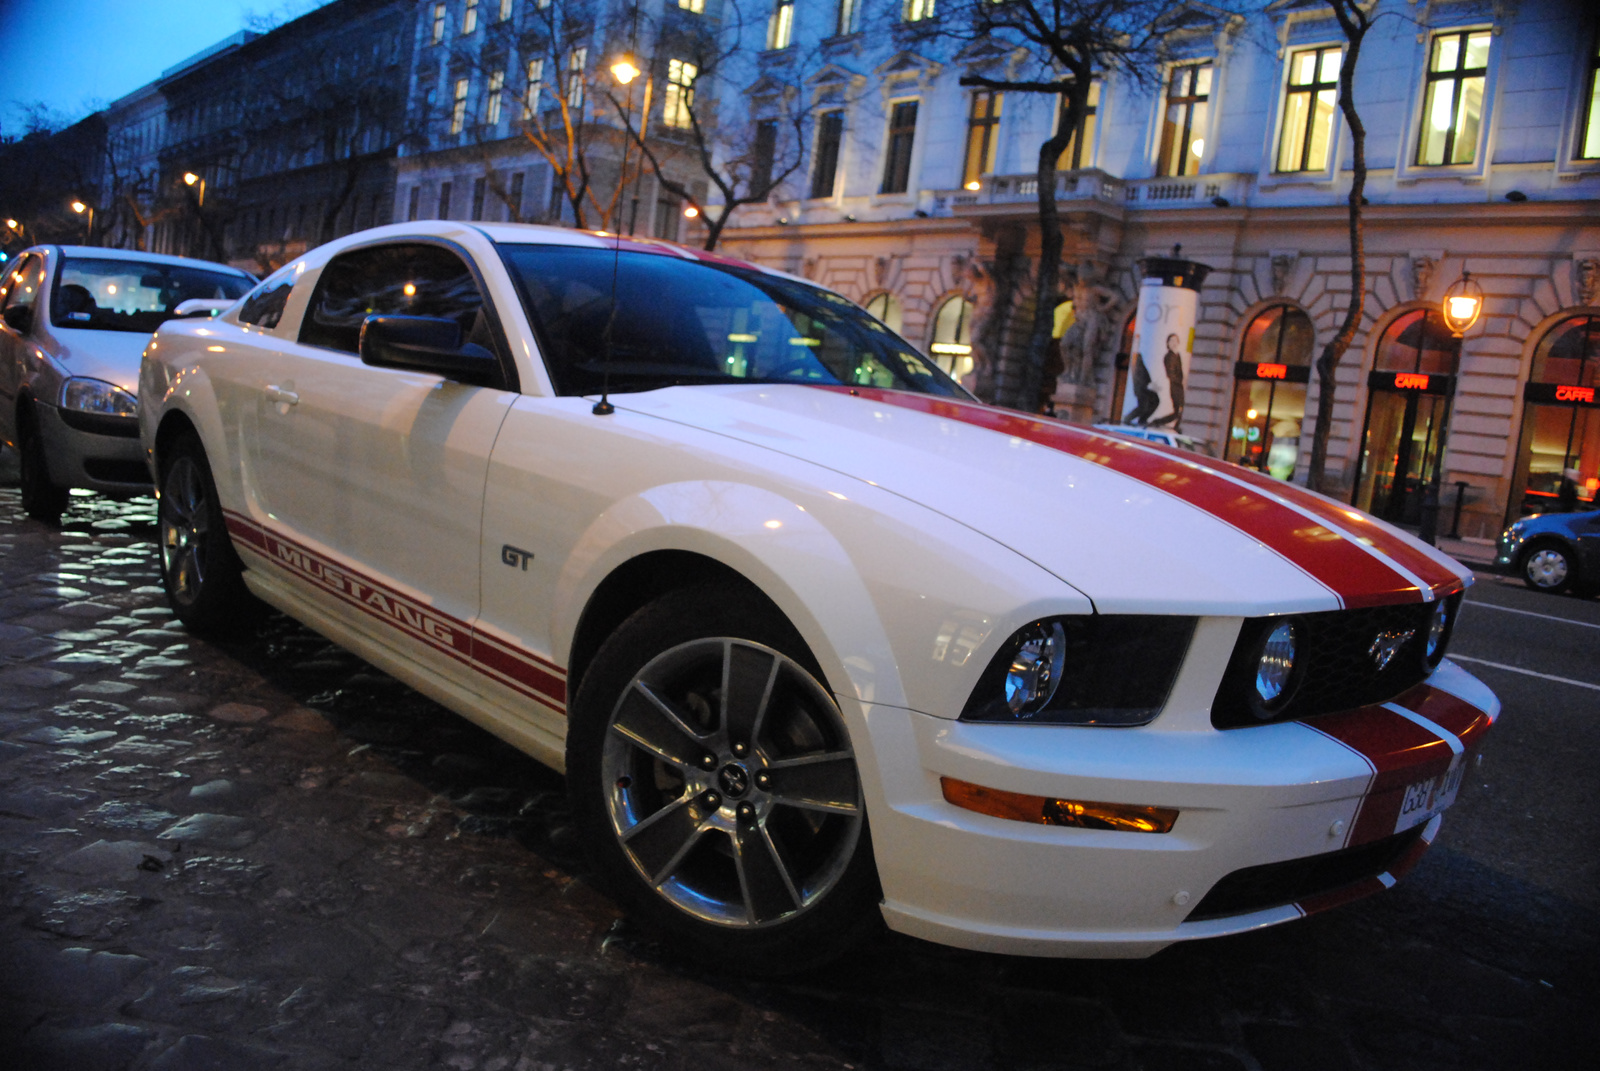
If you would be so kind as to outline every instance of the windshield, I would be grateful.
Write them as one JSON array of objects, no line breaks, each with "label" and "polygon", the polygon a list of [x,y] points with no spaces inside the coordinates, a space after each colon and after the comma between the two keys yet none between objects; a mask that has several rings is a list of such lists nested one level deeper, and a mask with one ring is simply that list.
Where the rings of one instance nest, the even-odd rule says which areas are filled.
[{"label": "windshield", "polygon": [[[860,385],[964,397],[966,393],[941,370],[857,306],[839,296],[802,283],[735,266],[704,263],[656,253],[550,245],[502,245],[501,249],[535,329],[558,393],[570,395],[641,391],[677,384],[756,382]],[[613,319],[612,293],[621,295]]]},{"label": "windshield", "polygon": [[246,275],[174,265],[105,258],[70,257],[65,259],[57,275],[51,306],[51,321],[56,327],[150,333],[171,317],[178,303],[192,298],[231,299],[244,295],[255,283]]}]

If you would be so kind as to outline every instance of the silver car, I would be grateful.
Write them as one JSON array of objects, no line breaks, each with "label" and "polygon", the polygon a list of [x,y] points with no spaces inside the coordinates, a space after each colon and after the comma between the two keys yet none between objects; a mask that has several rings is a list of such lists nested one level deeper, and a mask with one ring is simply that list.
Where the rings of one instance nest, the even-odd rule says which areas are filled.
[{"label": "silver car", "polygon": [[36,519],[58,523],[71,487],[86,488],[119,496],[149,491],[150,479],[138,438],[136,391],[142,352],[160,323],[179,315],[204,314],[231,304],[255,283],[252,276],[221,264],[157,254],[77,246],[38,246],[21,253],[0,278],[0,439],[19,450],[24,509]]}]

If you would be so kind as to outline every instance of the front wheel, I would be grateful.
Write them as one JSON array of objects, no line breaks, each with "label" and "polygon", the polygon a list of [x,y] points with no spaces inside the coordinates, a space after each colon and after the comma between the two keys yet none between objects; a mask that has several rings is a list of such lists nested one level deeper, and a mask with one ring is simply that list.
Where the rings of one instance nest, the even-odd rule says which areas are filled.
[{"label": "front wheel", "polygon": [[799,971],[839,956],[876,926],[877,886],[855,753],[836,704],[806,664],[812,661],[795,631],[764,601],[738,590],[717,588],[671,592],[626,621],[596,655],[574,702],[568,749],[569,792],[587,850],[597,870],[634,915],[692,956],[716,968],[767,975]]},{"label": "front wheel", "polygon": [[204,449],[198,437],[189,432],[175,441],[162,458],[159,512],[161,578],[173,613],[192,631],[204,635],[228,635],[244,630],[258,618],[261,607],[242,582],[243,569],[229,537]]},{"label": "front wheel", "polygon": [[68,489],[53,482],[50,476],[34,413],[25,410],[18,418],[18,439],[21,501],[26,514],[49,525],[58,525],[69,500]]},{"label": "front wheel", "polygon": [[1563,590],[1575,579],[1577,570],[1570,554],[1564,547],[1551,543],[1536,545],[1524,559],[1522,573],[1525,584],[1535,590],[1551,593],[1557,593]]}]

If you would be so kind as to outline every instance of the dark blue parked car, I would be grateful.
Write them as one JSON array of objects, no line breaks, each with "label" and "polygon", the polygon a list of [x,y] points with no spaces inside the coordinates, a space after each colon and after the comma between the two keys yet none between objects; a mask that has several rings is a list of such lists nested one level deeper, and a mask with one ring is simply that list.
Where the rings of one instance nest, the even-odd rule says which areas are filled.
[{"label": "dark blue parked car", "polygon": [[1550,513],[1525,517],[1512,524],[1499,538],[1496,569],[1521,577],[1528,586],[1537,590],[1556,593],[1570,588],[1581,594],[1600,594],[1600,510],[1575,513]]}]

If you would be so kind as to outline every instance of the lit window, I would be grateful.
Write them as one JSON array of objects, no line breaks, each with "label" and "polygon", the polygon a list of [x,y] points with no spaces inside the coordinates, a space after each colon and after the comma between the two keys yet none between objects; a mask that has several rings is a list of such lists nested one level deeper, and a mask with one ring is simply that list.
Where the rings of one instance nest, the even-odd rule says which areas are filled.
[{"label": "lit window", "polygon": [[894,103],[891,114],[885,164],[880,192],[885,194],[904,193],[908,190],[918,109],[918,101]]},{"label": "lit window", "polygon": [[1208,118],[1209,98],[1213,77],[1213,68],[1210,62],[1180,66],[1173,69],[1169,83],[1157,174],[1164,176],[1183,176],[1198,174],[1204,151],[1204,136]]},{"label": "lit window", "polygon": [[447,7],[446,3],[438,3],[434,5],[431,38],[431,43],[437,44],[443,40],[446,31]]},{"label": "lit window", "polygon": [[1095,79],[1091,82],[1084,112],[1080,118],[1077,126],[1057,162],[1058,170],[1073,170],[1092,165],[1097,125],[1097,118],[1102,86],[1100,79]]},{"label": "lit window", "polygon": [[1338,46],[1294,52],[1291,57],[1276,170],[1281,173],[1325,171],[1328,165],[1338,90],[1338,73],[1343,51]]},{"label": "lit window", "polygon": [[697,66],[678,59],[669,59],[668,74],[662,120],[666,126],[677,128],[687,128],[692,125],[691,114],[693,103],[693,85],[698,73]]},{"label": "lit window", "polygon": [[498,124],[501,118],[502,102],[505,79],[505,72],[501,70],[492,72],[488,76],[486,92],[487,94],[484,109],[484,121],[486,125],[493,126]]},{"label": "lit window", "polygon": [[837,12],[836,33],[841,36],[855,33],[858,27],[860,0],[839,0]]},{"label": "lit window", "polygon": [[842,138],[843,110],[833,110],[821,114],[817,120],[811,193],[811,198],[825,198],[833,196]]},{"label": "lit window", "polygon": [[678,8],[700,15],[704,10],[704,0],[677,0]]},{"label": "lit window", "polygon": [[1438,34],[1432,39],[1423,106],[1422,127],[1416,162],[1421,165],[1473,164],[1481,125],[1491,32],[1484,30]]},{"label": "lit window", "polygon": [[1580,115],[1579,144],[1578,158],[1586,160],[1600,159],[1600,35],[1597,35],[1596,46],[1590,49],[1586,107]]},{"label": "lit window", "polygon": [[523,119],[532,119],[537,115],[543,86],[543,77],[544,61],[542,57],[527,61],[527,86],[524,100]]},{"label": "lit window", "polygon": [[792,40],[794,5],[793,0],[779,0],[769,21],[767,48],[772,51],[789,47]]},{"label": "lit window", "polygon": [[907,22],[915,22],[933,18],[936,0],[905,0],[903,11],[903,20]]},{"label": "lit window", "polygon": [[969,113],[965,157],[962,180],[963,187],[977,189],[981,174],[993,173],[998,140],[997,136],[1004,94],[989,90],[978,90],[973,93]]},{"label": "lit window", "polygon": [[935,314],[933,335],[930,348],[934,362],[953,378],[959,380],[971,373],[974,367],[970,334],[975,305],[961,296],[956,296],[944,301]]},{"label": "lit window", "polygon": [[573,48],[569,56],[567,91],[567,105],[572,108],[581,108],[584,101],[584,83],[587,51],[586,47]]},{"label": "lit window", "polygon": [[461,133],[465,126],[469,80],[464,78],[455,81],[450,132],[453,135]]},{"label": "lit window", "polygon": [[478,22],[478,12],[479,0],[465,0],[465,4],[462,22],[462,35],[469,35],[477,30]]},{"label": "lit window", "polygon": [[499,21],[507,21],[512,17],[514,4],[514,0],[500,0],[498,16]]}]

